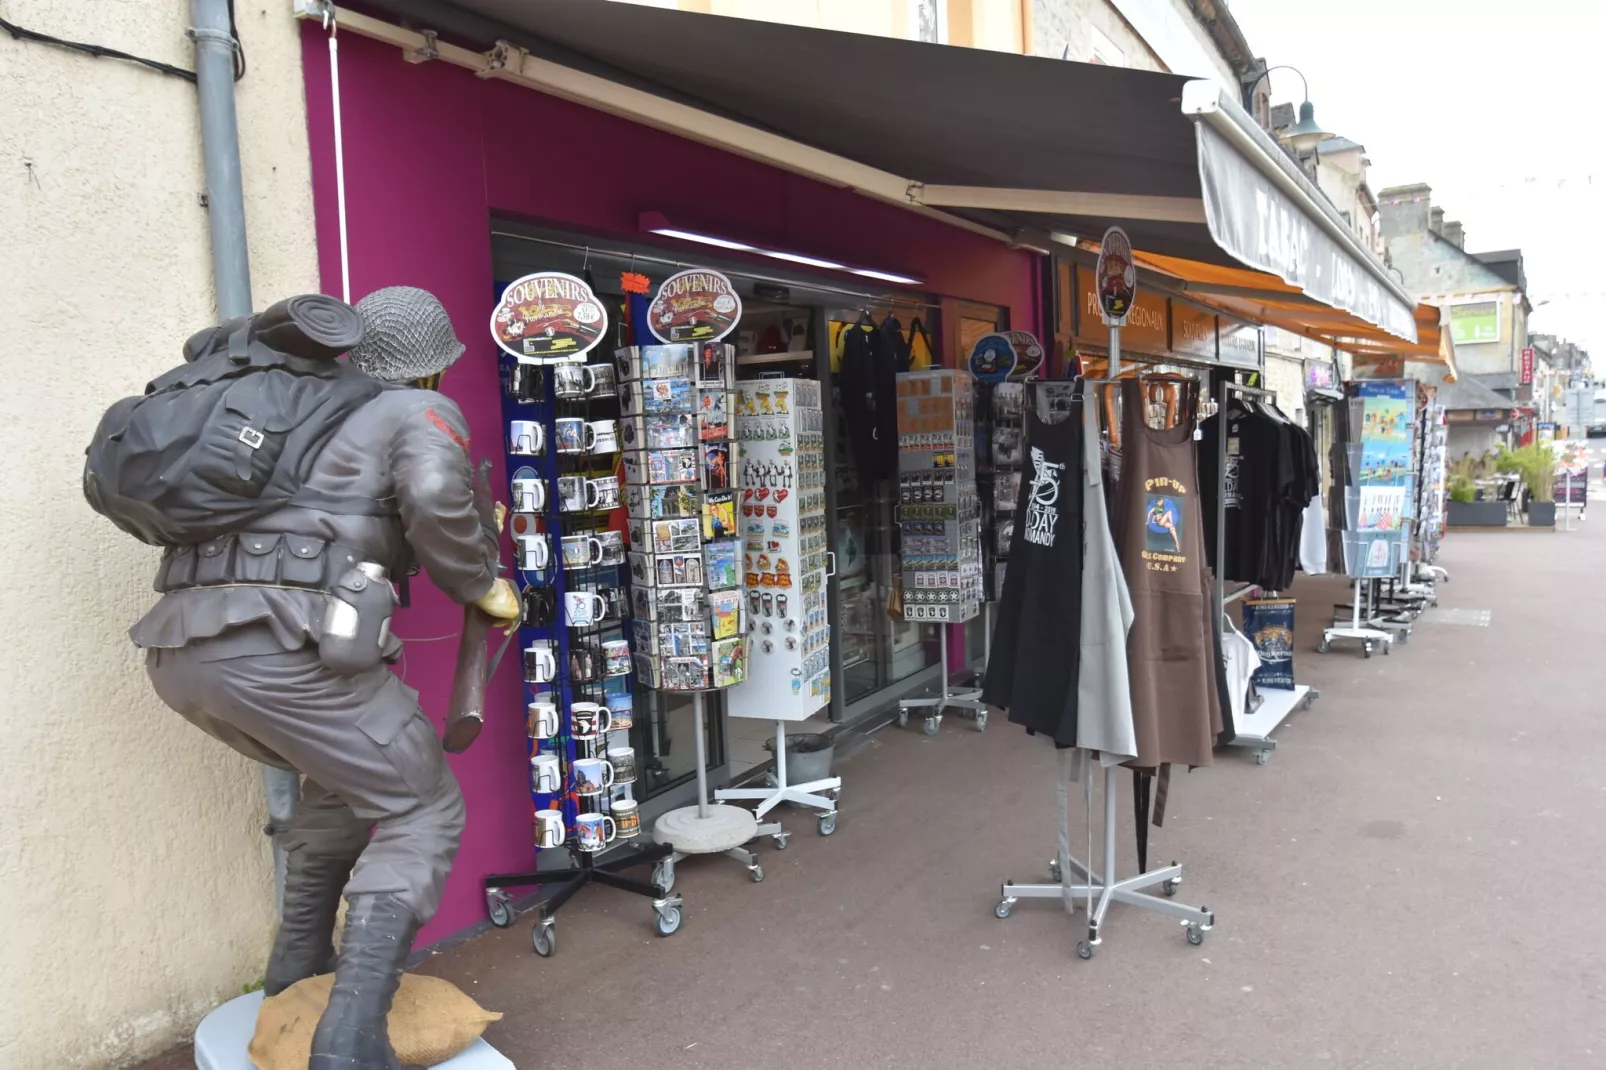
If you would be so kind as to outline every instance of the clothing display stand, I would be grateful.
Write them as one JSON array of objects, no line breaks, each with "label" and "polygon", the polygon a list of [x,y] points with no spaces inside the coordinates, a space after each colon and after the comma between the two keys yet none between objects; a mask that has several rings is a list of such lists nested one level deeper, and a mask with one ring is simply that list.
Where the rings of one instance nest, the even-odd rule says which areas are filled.
[{"label": "clothing display stand", "polygon": [[989,708],[980,699],[982,688],[967,688],[956,690],[951,687],[949,675],[948,629],[944,625],[939,636],[941,674],[938,695],[900,699],[896,722],[902,727],[907,725],[911,710],[922,709],[932,711],[925,714],[924,731],[927,736],[937,734],[945,709],[950,707],[972,711],[978,731],[985,730]]},{"label": "clothing display stand", "polygon": [[[1266,765],[1278,744],[1272,735],[1296,709],[1309,709],[1321,695],[1320,691],[1307,685],[1296,684],[1292,690],[1260,687],[1257,691],[1260,701],[1258,705],[1235,716],[1233,737],[1229,745],[1254,750],[1257,764]],[[1261,593],[1259,587],[1250,584],[1225,597],[1229,603],[1247,595],[1252,597]]]},{"label": "clothing display stand", "polygon": [[[1197,947],[1214,927],[1215,916],[1208,908],[1188,906],[1171,901],[1182,881],[1182,866],[1177,863],[1120,880],[1112,879],[1116,869],[1117,804],[1113,788],[1115,767],[1103,767],[1104,818],[1103,825],[1103,864],[1101,870],[1091,870],[1091,856],[1086,863],[1070,854],[1069,802],[1070,784],[1079,777],[1086,786],[1089,826],[1091,822],[1091,770],[1086,767],[1086,751],[1067,749],[1056,753],[1059,852],[1050,865],[1050,883],[1018,884],[1008,879],[1001,885],[1001,897],[993,912],[1001,920],[1011,916],[1018,899],[1059,899],[1070,912],[1078,899],[1088,905],[1087,937],[1076,946],[1080,958],[1091,959],[1102,942],[1102,931],[1110,904],[1117,902],[1180,919],[1188,943]],[[1145,893],[1143,889],[1160,886],[1164,898]],[[1067,873],[1079,877],[1083,883],[1067,883]],[[1077,763],[1084,766],[1079,775],[1075,770]]]},{"label": "clothing display stand", "polygon": [[[670,850],[656,844],[609,846],[640,834],[639,819],[621,828],[612,811],[615,803],[629,798],[638,770],[626,744],[634,707],[628,679],[633,664],[625,635],[622,534],[607,527],[608,513],[621,506],[616,471],[618,449],[616,378],[609,363],[586,363],[583,354],[556,360],[525,358],[511,349],[501,357],[516,570],[520,592],[530,778],[537,850],[565,849],[569,866],[484,876],[482,883],[492,924],[506,928],[515,920],[509,888],[539,886],[542,894],[532,932],[533,950],[544,958],[556,953],[556,913],[587,885],[600,884],[651,899],[658,935],[669,936],[681,926],[683,901],[665,888],[623,875],[624,871],[660,861]],[[570,599],[586,606],[578,617]]]},{"label": "clothing display stand", "polygon": [[[777,719],[775,743],[776,765],[773,785],[763,788],[744,788],[722,789],[714,793],[717,800],[759,800],[754,814],[759,819],[782,802],[819,809],[818,828],[821,835],[831,836],[837,827],[837,798],[842,782],[840,777],[834,776],[794,785],[788,782],[786,750],[786,722]],[[769,834],[766,830],[774,829],[777,849],[785,849],[787,834],[774,825],[762,827],[759,834]]]}]

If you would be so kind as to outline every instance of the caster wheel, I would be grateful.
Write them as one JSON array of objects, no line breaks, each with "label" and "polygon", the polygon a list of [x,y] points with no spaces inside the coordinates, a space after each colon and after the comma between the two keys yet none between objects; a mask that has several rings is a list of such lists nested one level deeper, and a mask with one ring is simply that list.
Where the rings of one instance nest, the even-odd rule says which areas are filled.
[{"label": "caster wheel", "polygon": [[554,955],[556,948],[555,926],[549,923],[537,923],[532,930],[532,942],[535,953],[544,958],[549,958]]},{"label": "caster wheel", "polygon": [[1256,753],[1256,763],[1259,765],[1265,765],[1269,761],[1270,755],[1269,751],[1262,750]]},{"label": "caster wheel", "polygon": [[908,710],[900,708],[897,714],[897,723],[900,728],[907,726],[909,718]]},{"label": "caster wheel", "polygon": [[514,920],[513,912],[510,901],[499,892],[488,896],[489,916],[495,928],[506,928],[511,926]]},{"label": "caster wheel", "polygon": [[656,920],[656,931],[659,936],[666,937],[672,935],[681,927],[682,915],[680,907],[676,906],[666,906],[658,912]]},{"label": "caster wheel", "polygon": [[1089,941],[1084,940],[1078,943],[1076,950],[1078,957],[1084,960],[1089,960],[1093,958],[1095,950],[1093,946]]},{"label": "caster wheel", "polygon": [[666,894],[674,888],[675,874],[673,864],[666,860],[655,865],[652,874],[652,884]]},{"label": "caster wheel", "polygon": [[1324,638],[1318,644],[1316,649],[1318,653],[1325,654],[1329,652],[1331,648],[1328,640]]},{"label": "caster wheel", "polygon": [[789,833],[778,833],[773,836],[776,851],[782,851],[786,850],[789,839]]},{"label": "caster wheel", "polygon": [[1061,883],[1063,878],[1062,870],[1058,859],[1049,861],[1049,874],[1051,883]]},{"label": "caster wheel", "polygon": [[940,720],[935,717],[927,717],[924,723],[924,734],[927,736],[936,736],[939,730]]},{"label": "caster wheel", "polygon": [[1312,708],[1314,697],[1314,695],[1308,693],[1302,702],[1302,708],[1308,710]]},{"label": "caster wheel", "polygon": [[829,836],[833,835],[837,828],[837,814],[832,813],[823,815],[819,817],[817,827],[819,835],[824,836]]},{"label": "caster wheel", "polygon": [[1001,900],[995,905],[994,912],[995,916],[999,919],[1006,919],[1012,915],[1014,907],[1014,902],[1007,898]]},{"label": "caster wheel", "polygon": [[764,879],[765,875],[761,866],[755,866],[750,869],[750,876],[753,883],[761,883]]},{"label": "caster wheel", "polygon": [[1204,932],[1196,925],[1188,925],[1186,928],[1186,937],[1189,944],[1195,946],[1200,946],[1204,941]]},{"label": "caster wheel", "polygon": [[[1383,651],[1385,656],[1391,655],[1393,646],[1393,643],[1386,643],[1383,644]],[[1402,638],[1401,642],[1407,641],[1406,639]]]},{"label": "caster wheel", "polygon": [[1180,879],[1175,878],[1165,881],[1162,885],[1162,893],[1167,897],[1174,897],[1177,893],[1180,883]]},{"label": "caster wheel", "polygon": [[1364,658],[1371,659],[1373,652],[1373,648],[1372,643],[1368,642],[1363,645],[1363,654]]},{"label": "caster wheel", "polygon": [[988,716],[985,711],[978,711],[975,720],[976,728],[978,732],[984,731],[986,727]]}]

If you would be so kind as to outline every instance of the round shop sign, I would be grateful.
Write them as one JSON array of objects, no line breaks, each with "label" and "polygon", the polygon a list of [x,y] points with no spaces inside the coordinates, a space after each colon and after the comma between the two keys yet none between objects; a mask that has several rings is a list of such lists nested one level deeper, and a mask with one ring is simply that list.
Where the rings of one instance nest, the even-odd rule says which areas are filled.
[{"label": "round shop sign", "polygon": [[1007,374],[1009,379],[1017,381],[1024,380],[1039,373],[1043,365],[1046,355],[1043,347],[1033,333],[1022,331],[1011,331],[1005,333],[1016,355],[1015,367]]},{"label": "round shop sign", "polygon": [[671,276],[662,283],[649,307],[648,324],[653,335],[664,343],[711,342],[721,340],[734,329],[742,313],[742,303],[729,279],[719,272],[707,269],[690,269]]},{"label": "round shop sign", "polygon": [[1103,237],[1095,270],[1100,304],[1105,325],[1123,327],[1135,300],[1137,275],[1130,241],[1121,227],[1110,227]]},{"label": "round shop sign", "polygon": [[602,304],[584,280],[561,272],[541,272],[521,277],[506,288],[491,317],[491,333],[499,347],[525,363],[550,364],[584,361],[584,354],[601,342],[608,320]]},{"label": "round shop sign", "polygon": [[969,360],[970,370],[977,380],[983,382],[1003,382],[1015,369],[1020,358],[1008,333],[992,333],[980,337],[974,345]]}]

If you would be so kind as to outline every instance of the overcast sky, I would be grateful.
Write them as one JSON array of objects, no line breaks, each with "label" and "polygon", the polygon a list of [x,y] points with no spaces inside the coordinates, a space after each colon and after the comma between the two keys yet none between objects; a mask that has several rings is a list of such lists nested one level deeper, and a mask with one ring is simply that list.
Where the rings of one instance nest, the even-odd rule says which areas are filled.
[{"label": "overcast sky", "polygon": [[[1522,247],[1532,303],[1537,307],[1530,330],[1562,335],[1589,346],[1597,368],[1606,367],[1606,114],[1601,86],[1606,79],[1606,0],[1230,0],[1230,7],[1255,53],[1271,64],[1290,64],[1305,74],[1320,126],[1366,145],[1372,188],[1426,181],[1449,220],[1463,221],[1469,251]],[[1273,102],[1302,100],[1300,78],[1290,71],[1272,73]]]}]

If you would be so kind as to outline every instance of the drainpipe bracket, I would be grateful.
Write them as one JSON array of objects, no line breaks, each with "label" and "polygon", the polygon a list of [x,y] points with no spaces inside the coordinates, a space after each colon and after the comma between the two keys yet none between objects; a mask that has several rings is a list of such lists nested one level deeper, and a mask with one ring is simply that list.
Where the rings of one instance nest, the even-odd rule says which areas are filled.
[{"label": "drainpipe bracket", "polygon": [[474,73],[482,79],[500,77],[500,72],[507,71],[514,74],[522,70],[524,57],[528,54],[526,49],[513,45],[505,40],[498,40],[493,49],[483,55],[484,67]]},{"label": "drainpipe bracket", "polygon": [[425,29],[418,32],[425,41],[421,47],[414,49],[404,49],[403,55],[406,62],[414,64],[422,64],[439,58],[437,31]]},{"label": "drainpipe bracket", "polygon": [[189,27],[186,31],[186,36],[198,43],[206,43],[221,44],[227,46],[231,52],[238,49],[238,44],[228,31],[207,28]]},{"label": "drainpipe bracket", "polygon": [[299,19],[317,19],[327,28],[335,19],[336,14],[334,0],[293,0],[293,15]]}]

